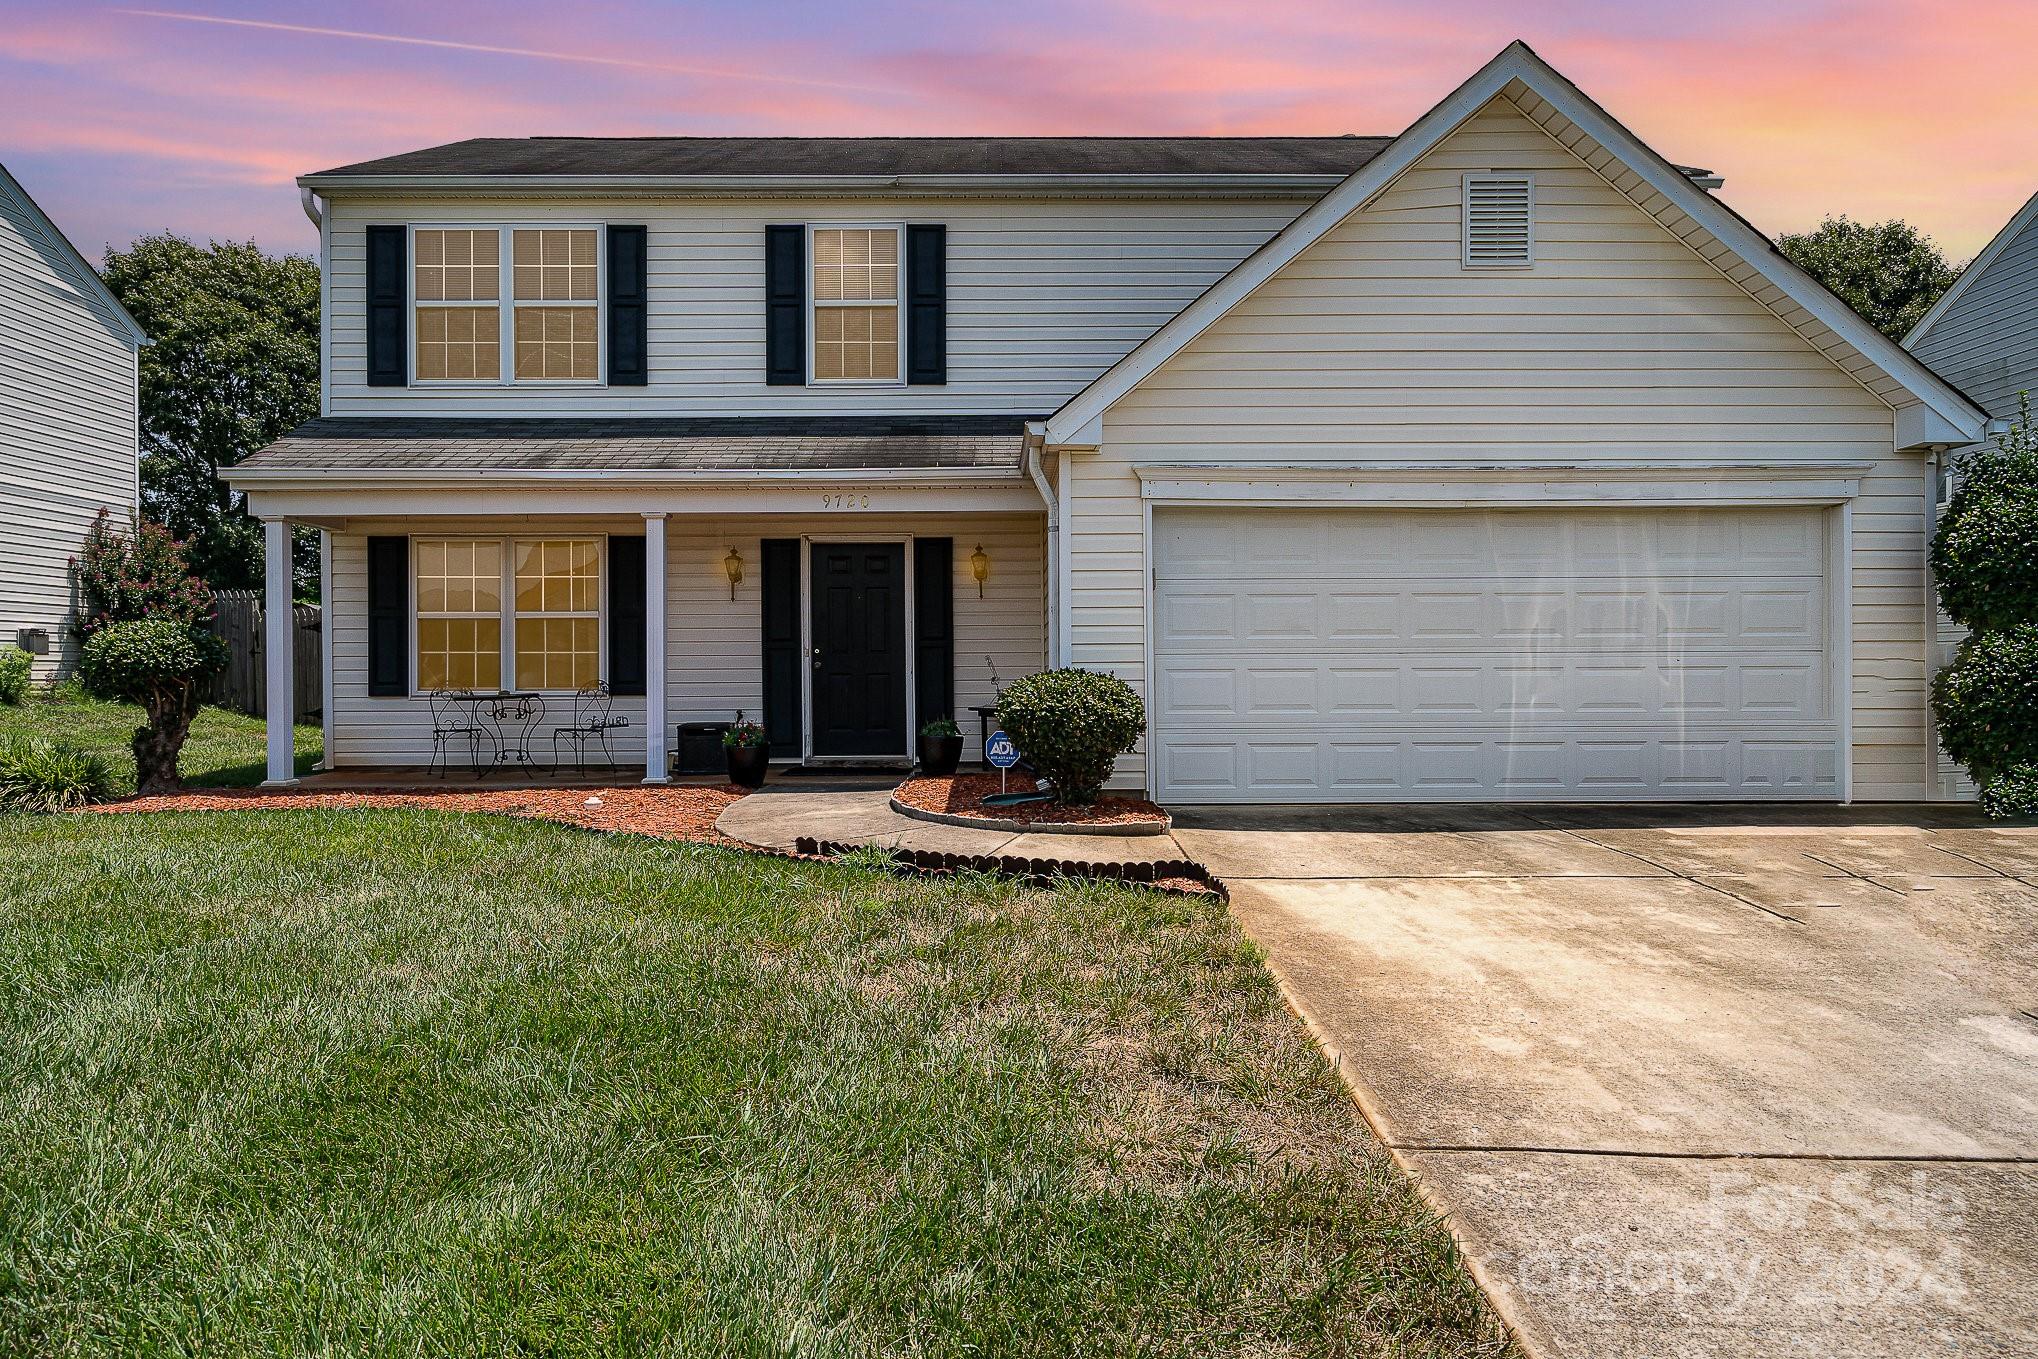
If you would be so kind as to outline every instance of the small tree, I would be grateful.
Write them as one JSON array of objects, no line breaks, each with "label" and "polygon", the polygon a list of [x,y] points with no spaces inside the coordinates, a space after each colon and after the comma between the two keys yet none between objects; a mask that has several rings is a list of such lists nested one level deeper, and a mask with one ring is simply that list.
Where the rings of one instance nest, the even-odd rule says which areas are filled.
[{"label": "small tree", "polygon": [[1827,287],[1885,335],[1900,341],[1958,275],[1929,236],[1902,220],[1862,224],[1843,216],[1827,217],[1814,231],[1781,235],[1776,243],[1780,252]]},{"label": "small tree", "polygon": [[1057,799],[1070,804],[1086,804],[1095,801],[1119,756],[1131,750],[1145,729],[1144,709],[1136,692],[1122,680],[1104,673],[1072,668],[1035,673],[1003,689],[997,711],[998,721],[1036,771],[1053,783]]},{"label": "small tree", "polygon": [[1992,816],[2038,815],[2038,431],[2033,431],[2027,399],[2011,428],[1992,446],[1965,454],[1956,465],[1959,483],[1935,534],[1930,553],[1943,607],[1953,620],[1971,630],[1952,661],[1933,681],[1932,704],[1946,751],[1965,766],[1980,787],[1983,807]]},{"label": "small tree", "polygon": [[193,626],[210,620],[215,612],[211,590],[190,571],[186,546],[161,525],[141,521],[126,531],[116,527],[108,511],[101,510],[89,531],[82,553],[72,560],[85,605],[75,624],[80,637],[87,638],[111,623],[162,617]]},{"label": "small tree", "polygon": [[177,767],[179,754],[200,706],[201,682],[227,665],[229,654],[225,642],[203,627],[165,617],[111,623],[97,630],[84,646],[81,667],[88,684],[95,692],[141,704],[148,720],[133,733],[132,748],[136,764],[138,792],[145,795],[178,791],[181,785]]}]

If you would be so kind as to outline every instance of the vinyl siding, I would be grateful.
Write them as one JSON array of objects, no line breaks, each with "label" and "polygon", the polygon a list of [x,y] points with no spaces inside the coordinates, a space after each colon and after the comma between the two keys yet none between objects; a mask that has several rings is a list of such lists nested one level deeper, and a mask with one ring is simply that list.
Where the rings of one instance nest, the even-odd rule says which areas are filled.
[{"label": "vinyl siding", "polygon": [[[382,201],[339,199],[328,208],[329,414],[479,415],[708,414],[1050,412],[1152,332],[1306,207],[1308,199],[1127,201],[945,198],[880,200]],[[364,229],[368,224],[406,222],[644,222],[648,227],[650,384],[637,388],[452,387],[368,388],[365,384]],[[764,229],[769,223],[828,222],[942,222],[948,225],[948,381],[944,386],[768,387],[764,384]]]},{"label": "vinyl siding", "polygon": [[2038,389],[2038,213],[2034,215],[1972,281],[1941,316],[1909,346],[1912,352],[1996,418],[2013,418],[2017,413],[2020,393]]},{"label": "vinyl siding", "polygon": [[[855,520],[753,516],[738,519],[674,516],[667,522],[667,724],[758,715],[762,706],[760,540],[801,535],[857,542],[913,533],[954,539],[956,704],[969,731],[968,708],[992,700],[991,667],[1005,683],[1044,664],[1044,521],[1040,516],[1002,515],[916,517],[870,515]],[[331,762],[338,767],[425,764],[431,755],[431,714],[425,698],[368,698],[366,691],[366,537],[376,534],[504,533],[500,523],[475,521],[422,528],[394,521],[353,525],[334,537],[329,622],[333,669]],[[643,533],[642,520],[549,520],[521,520],[513,533]],[[645,703],[642,698],[617,698],[614,710],[633,724],[615,736],[614,747],[626,765],[642,766]],[[969,572],[968,556],[980,543],[993,564],[981,601]],[[732,602],[722,561],[732,547],[742,552],[747,573]],[[550,737],[540,737],[536,748],[549,759]],[[562,697],[549,717],[559,717],[568,704]]]},{"label": "vinyl siding", "polygon": [[[1926,717],[1925,459],[1893,454],[1893,410],[1514,107],[1497,100],[1106,412],[1102,450],[1072,460],[1073,660],[1144,685],[1145,579],[1142,505],[1132,467],[1141,463],[1565,462],[1670,459],[1760,463],[1793,460],[1873,462],[1855,506],[1852,554],[1855,796],[1868,799],[1931,795]],[[1460,267],[1460,176],[1484,168],[1535,171],[1536,265],[1528,271],[1467,271]],[[1143,751],[1121,764],[1121,783],[1144,781]]]},{"label": "vinyl siding", "polygon": [[76,659],[68,622],[77,605],[68,564],[101,507],[124,521],[138,504],[135,351],[126,327],[76,273],[78,265],[46,229],[39,216],[0,175],[0,645],[13,645],[21,628],[42,627],[51,633],[52,653],[37,665],[37,679],[46,679]]}]

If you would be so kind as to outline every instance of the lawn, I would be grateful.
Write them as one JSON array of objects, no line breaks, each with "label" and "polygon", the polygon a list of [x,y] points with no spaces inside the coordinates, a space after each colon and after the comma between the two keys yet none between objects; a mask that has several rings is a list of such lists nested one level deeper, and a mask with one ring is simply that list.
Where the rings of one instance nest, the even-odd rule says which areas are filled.
[{"label": "lawn", "polygon": [[928,880],[493,817],[382,810],[88,815],[0,820],[0,1354],[70,1354],[1267,1355],[1490,1355],[1510,1352],[1443,1232],[1379,1148],[1221,904],[1093,883],[1047,890],[986,878]]},{"label": "lawn", "polygon": [[[122,793],[133,792],[135,774],[131,749],[132,732],[144,721],[141,707],[86,697],[71,685],[50,692],[38,690],[23,706],[0,705],[0,739],[17,734],[62,738],[102,753],[112,768]],[[260,783],[265,776],[265,720],[210,706],[195,719],[180,758],[180,770],[186,782],[196,786],[246,786]],[[296,769],[307,773],[322,755],[322,732],[316,725],[295,727]]]}]

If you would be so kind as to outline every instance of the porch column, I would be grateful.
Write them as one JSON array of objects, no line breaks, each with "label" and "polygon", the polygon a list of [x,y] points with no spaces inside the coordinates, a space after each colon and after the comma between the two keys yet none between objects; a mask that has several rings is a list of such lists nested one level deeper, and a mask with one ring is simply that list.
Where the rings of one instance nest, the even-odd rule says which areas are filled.
[{"label": "porch column", "polygon": [[666,514],[646,512],[645,518],[646,704],[646,783],[660,784],[668,782],[666,667]]},{"label": "porch column", "polygon": [[281,518],[263,518],[265,557],[264,649],[267,764],[265,786],[294,785],[294,692],[293,673],[294,639],[292,536],[289,523]]}]

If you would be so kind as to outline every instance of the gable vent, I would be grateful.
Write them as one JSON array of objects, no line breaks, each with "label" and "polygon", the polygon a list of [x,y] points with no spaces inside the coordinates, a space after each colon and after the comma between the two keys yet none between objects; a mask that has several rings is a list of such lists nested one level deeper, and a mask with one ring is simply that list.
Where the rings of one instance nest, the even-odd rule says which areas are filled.
[{"label": "gable vent", "polygon": [[1526,268],[1533,264],[1533,176],[1526,173],[1477,173],[1464,176],[1463,265],[1467,268]]}]

